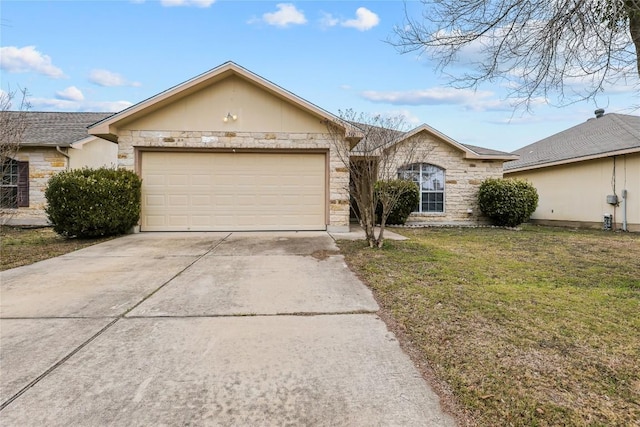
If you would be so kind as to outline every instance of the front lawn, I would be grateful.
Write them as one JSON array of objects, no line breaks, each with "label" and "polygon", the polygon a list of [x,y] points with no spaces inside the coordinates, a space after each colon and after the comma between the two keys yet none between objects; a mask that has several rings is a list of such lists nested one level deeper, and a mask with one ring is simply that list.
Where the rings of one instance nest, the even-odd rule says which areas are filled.
[{"label": "front lawn", "polygon": [[486,228],[470,229],[394,229],[411,239],[405,242],[386,241],[383,250],[371,250],[362,242],[338,241],[348,263],[373,290],[385,314],[394,319],[393,326],[416,364],[426,367],[437,389],[451,391],[462,424],[486,426],[623,426],[640,425],[640,235],[593,231],[580,231],[525,226],[522,230]]},{"label": "front lawn", "polygon": [[62,237],[57,234],[50,228],[23,229],[15,227],[0,226],[0,271],[25,265],[71,252],[109,239],[110,238],[90,239],[67,239]]}]

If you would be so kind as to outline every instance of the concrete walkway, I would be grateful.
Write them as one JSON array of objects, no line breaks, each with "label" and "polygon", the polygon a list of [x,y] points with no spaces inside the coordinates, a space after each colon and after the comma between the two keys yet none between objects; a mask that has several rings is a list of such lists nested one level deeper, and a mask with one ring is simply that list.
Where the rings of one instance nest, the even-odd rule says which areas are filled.
[{"label": "concrete walkway", "polygon": [[145,233],[126,236],[46,261],[0,273],[0,424],[4,426],[107,426],[158,425],[265,426],[270,425],[383,426],[453,426],[453,420],[442,412],[437,399],[376,313],[378,307],[369,290],[348,269],[331,236],[323,232],[280,233]]}]

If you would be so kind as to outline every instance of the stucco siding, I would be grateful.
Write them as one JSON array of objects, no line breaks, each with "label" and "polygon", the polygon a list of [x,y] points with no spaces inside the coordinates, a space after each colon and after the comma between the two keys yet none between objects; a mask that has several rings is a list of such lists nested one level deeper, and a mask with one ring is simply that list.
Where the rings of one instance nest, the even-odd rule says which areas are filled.
[{"label": "stucco siding", "polygon": [[[629,231],[640,231],[640,153],[619,156],[580,162],[513,173],[507,173],[507,177],[516,177],[526,179],[536,187],[539,195],[539,204],[531,219],[535,221],[549,223],[581,225],[597,227],[602,227],[604,214],[613,214],[616,228],[621,228],[623,219],[622,190],[627,189],[627,217]],[[621,204],[615,206],[607,203],[607,195],[617,194]]]},{"label": "stucco siding", "polygon": [[[118,124],[120,129],[139,130],[172,131],[178,130],[219,131],[235,132],[318,133],[326,132],[326,128],[319,118],[276,96],[248,81],[237,76],[231,76],[160,107],[151,113],[127,123]],[[223,119],[229,114],[236,115],[236,120],[230,118],[226,123]]]},{"label": "stucco siding", "polygon": [[88,142],[77,148],[70,148],[68,151],[69,156],[70,168],[74,169],[78,169],[86,167],[93,168],[107,167],[108,168],[115,168],[117,164],[118,149],[118,145],[112,142],[97,138]]}]

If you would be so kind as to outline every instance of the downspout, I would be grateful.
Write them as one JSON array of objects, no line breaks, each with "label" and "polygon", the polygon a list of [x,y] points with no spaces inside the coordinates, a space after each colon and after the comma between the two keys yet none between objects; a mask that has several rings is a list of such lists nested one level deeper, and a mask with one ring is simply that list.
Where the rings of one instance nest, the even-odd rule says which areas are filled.
[{"label": "downspout", "polygon": [[627,225],[627,190],[623,188],[622,192],[623,206],[623,217],[622,230],[626,232],[627,230],[628,232]]},{"label": "downspout", "polygon": [[60,146],[56,146],[56,150],[67,159],[66,166],[66,170],[69,170],[70,166],[70,155],[62,150]]}]

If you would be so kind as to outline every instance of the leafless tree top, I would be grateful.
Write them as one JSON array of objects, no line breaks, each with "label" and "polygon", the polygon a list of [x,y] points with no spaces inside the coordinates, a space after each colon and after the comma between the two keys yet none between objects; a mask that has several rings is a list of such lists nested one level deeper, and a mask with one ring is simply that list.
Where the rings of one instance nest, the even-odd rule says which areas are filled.
[{"label": "leafless tree top", "polygon": [[592,98],[607,85],[622,84],[638,84],[640,73],[640,0],[421,0],[423,7],[422,17],[412,17],[407,14],[405,25],[395,29],[396,36],[391,42],[402,52],[420,51],[438,61],[440,70],[449,69],[463,57],[473,58],[467,66],[474,71],[451,75],[451,84],[461,87],[474,87],[485,81],[501,81],[511,90],[509,97],[528,107],[538,97],[548,98],[552,94],[558,94],[558,100],[562,103]]}]

